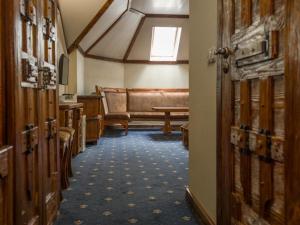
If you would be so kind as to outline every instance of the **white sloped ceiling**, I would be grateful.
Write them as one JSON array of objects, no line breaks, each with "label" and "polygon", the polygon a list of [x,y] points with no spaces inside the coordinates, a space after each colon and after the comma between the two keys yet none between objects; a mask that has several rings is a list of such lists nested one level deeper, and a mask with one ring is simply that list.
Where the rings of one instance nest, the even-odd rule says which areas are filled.
[{"label": "white sloped ceiling", "polygon": [[91,50],[90,54],[95,55],[99,55],[105,57],[113,58],[118,59],[123,59],[124,56],[139,24],[142,17],[142,15],[134,13],[128,11],[119,22],[101,41]]},{"label": "white sloped ceiling", "polygon": [[96,15],[99,10],[104,4],[107,0],[59,0],[59,3],[61,11],[62,19],[64,25],[64,29],[66,36],[66,40],[68,48],[78,36],[92,19]]},{"label": "white sloped ceiling", "polygon": [[93,27],[90,31],[81,42],[80,45],[85,52],[103,33],[121,16],[127,8],[128,3],[126,2],[128,1],[120,0],[114,0],[114,1],[111,5],[103,15]]},{"label": "white sloped ceiling", "polygon": [[[143,17],[146,16],[143,24],[133,45],[128,60],[150,60],[150,55],[152,32],[152,27],[159,26],[171,26],[182,27],[182,33],[178,55],[178,60],[188,60],[189,33],[188,26],[189,19],[186,17],[176,18],[177,17],[189,15],[189,0],[113,0],[112,4],[98,20],[81,41],[79,45],[85,54],[102,57],[121,60],[123,59],[130,44]],[[70,47],[78,36],[95,16],[107,0],[59,0],[68,48]],[[175,18],[166,18],[167,17],[172,17],[173,14]]]},{"label": "white sloped ceiling", "polygon": [[163,14],[188,15],[189,13],[189,1],[187,0],[133,0],[131,6],[133,8],[148,14]]}]

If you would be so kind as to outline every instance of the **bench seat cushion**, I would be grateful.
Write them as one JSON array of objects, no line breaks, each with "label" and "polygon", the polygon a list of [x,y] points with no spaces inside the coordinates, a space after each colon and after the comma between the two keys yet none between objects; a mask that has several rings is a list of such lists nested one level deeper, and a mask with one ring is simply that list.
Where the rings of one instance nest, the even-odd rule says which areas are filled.
[{"label": "bench seat cushion", "polygon": [[105,115],[105,119],[112,120],[116,119],[117,120],[129,120],[130,118],[130,114],[126,112],[122,112],[124,113],[109,113]]}]

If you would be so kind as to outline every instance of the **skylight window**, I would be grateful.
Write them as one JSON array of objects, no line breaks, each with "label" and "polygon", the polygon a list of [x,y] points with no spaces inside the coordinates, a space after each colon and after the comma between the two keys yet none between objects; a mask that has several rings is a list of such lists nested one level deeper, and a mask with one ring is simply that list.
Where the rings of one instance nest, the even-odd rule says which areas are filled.
[{"label": "skylight window", "polygon": [[151,51],[150,60],[153,61],[176,61],[177,59],[178,51],[181,35],[182,28],[180,27],[153,27],[152,34],[152,40]]}]

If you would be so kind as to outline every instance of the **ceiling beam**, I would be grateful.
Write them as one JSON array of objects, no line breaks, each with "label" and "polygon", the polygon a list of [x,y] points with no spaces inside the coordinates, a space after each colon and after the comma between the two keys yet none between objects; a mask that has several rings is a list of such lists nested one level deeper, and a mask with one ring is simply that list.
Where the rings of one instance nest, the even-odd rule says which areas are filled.
[{"label": "ceiling beam", "polygon": [[138,26],[130,43],[126,52],[124,56],[124,60],[123,58],[124,61],[127,60],[133,47],[136,40],[140,32],[145,21],[146,17],[144,17],[146,16],[142,17]]},{"label": "ceiling beam", "polygon": [[103,34],[86,50],[85,54],[87,54],[102,40],[115,26],[121,19],[125,14],[128,10],[126,9],[118,18]]},{"label": "ceiling beam", "polygon": [[185,19],[189,18],[189,15],[183,14],[156,14],[146,13],[137,9],[133,8],[130,8],[130,10],[137,12],[144,15],[149,18],[181,18]]},{"label": "ceiling beam", "polygon": [[87,54],[86,57],[87,58],[98,60],[113,62],[119,63],[130,64],[141,64],[158,65],[174,65],[185,64],[189,64],[189,60],[185,60],[169,61],[159,61],[141,60],[125,60],[113,58],[101,56],[99,56],[91,54]]},{"label": "ceiling beam", "polygon": [[189,15],[173,14],[145,14],[147,18],[175,18],[184,19],[188,19],[189,17]]},{"label": "ceiling beam", "polygon": [[169,61],[158,61],[142,60],[124,60],[124,63],[129,64],[145,64],[162,65],[170,65],[185,64],[189,64],[189,60],[185,60]]},{"label": "ceiling beam", "polygon": [[103,15],[113,2],[115,0],[107,0],[106,2],[101,8],[91,21],[89,23],[75,40],[72,44],[68,49],[68,53],[70,53],[75,49],[77,48],[79,44],[86,35],[92,28]]},{"label": "ceiling beam", "polygon": [[88,54],[84,56],[87,58],[89,58],[99,60],[107,61],[112,62],[123,63],[123,60],[122,59],[118,59],[106,57],[93,55],[92,54]]}]

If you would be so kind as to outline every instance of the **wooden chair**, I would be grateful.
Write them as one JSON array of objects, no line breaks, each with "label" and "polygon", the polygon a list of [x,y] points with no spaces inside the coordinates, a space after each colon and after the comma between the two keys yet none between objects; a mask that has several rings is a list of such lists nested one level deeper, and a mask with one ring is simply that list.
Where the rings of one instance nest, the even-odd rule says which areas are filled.
[{"label": "wooden chair", "polygon": [[68,159],[70,154],[72,154],[71,150],[70,149],[70,134],[67,132],[63,131],[59,131],[60,145],[61,166],[61,186],[62,190],[66,189],[69,187],[68,170]]},{"label": "wooden chair", "polygon": [[189,123],[185,123],[185,124],[181,126],[182,136],[182,140],[184,145],[188,150],[189,144]]},{"label": "wooden chair", "polygon": [[[103,110],[103,115],[104,120],[103,125],[105,129],[106,126],[110,126],[114,125],[119,124],[125,129],[125,133],[127,136],[128,132],[128,125],[130,118],[130,114],[127,112],[110,112],[109,109],[107,100],[105,92],[103,90],[101,91],[102,101],[101,99]],[[97,90],[97,93],[99,93],[99,90]]]},{"label": "wooden chair", "polygon": [[69,147],[71,153],[72,154],[68,155],[67,164],[68,162],[68,175],[69,177],[73,177],[72,166],[72,156],[74,156],[74,150],[74,146],[73,142],[74,142],[75,129],[67,127],[60,127],[60,131],[66,132],[70,134]]}]

